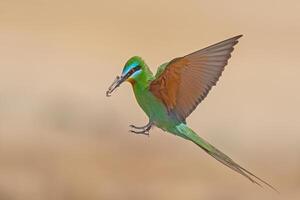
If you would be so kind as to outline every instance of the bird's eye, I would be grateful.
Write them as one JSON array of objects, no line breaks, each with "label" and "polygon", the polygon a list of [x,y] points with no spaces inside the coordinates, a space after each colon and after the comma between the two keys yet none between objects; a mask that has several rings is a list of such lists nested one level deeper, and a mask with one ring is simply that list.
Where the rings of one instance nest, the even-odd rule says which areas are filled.
[{"label": "bird's eye", "polygon": [[141,67],[139,66],[137,66],[133,68],[133,70],[134,72],[139,70]]},{"label": "bird's eye", "polygon": [[142,68],[139,66],[137,66],[133,68],[129,70],[129,71],[126,76],[128,77],[132,75],[132,74]]},{"label": "bird's eye", "polygon": [[133,68],[130,70],[130,73],[133,73],[137,71],[142,67],[139,66],[137,66]]}]

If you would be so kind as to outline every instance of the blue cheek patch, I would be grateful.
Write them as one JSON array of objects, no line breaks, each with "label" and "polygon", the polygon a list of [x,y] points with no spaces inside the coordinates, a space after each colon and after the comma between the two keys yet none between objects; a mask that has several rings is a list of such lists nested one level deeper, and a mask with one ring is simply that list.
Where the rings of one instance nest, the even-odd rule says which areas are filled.
[{"label": "blue cheek patch", "polygon": [[130,76],[130,78],[135,78],[143,71],[141,69],[137,71]]}]

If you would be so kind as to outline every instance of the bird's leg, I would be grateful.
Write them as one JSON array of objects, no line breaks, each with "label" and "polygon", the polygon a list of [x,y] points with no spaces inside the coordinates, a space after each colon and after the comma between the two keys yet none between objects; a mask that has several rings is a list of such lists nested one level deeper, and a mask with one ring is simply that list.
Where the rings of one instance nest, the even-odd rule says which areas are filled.
[{"label": "bird's leg", "polygon": [[139,131],[131,130],[129,131],[136,134],[142,134],[150,136],[149,135],[149,130],[150,130],[152,126],[150,126],[144,129]]},{"label": "bird's leg", "polygon": [[152,122],[150,121],[144,126],[140,126],[142,127],[137,126],[130,124],[132,125],[128,125],[132,128],[139,129],[143,129],[143,130],[148,128],[148,127],[152,125]]},{"label": "bird's leg", "polygon": [[148,124],[142,127],[137,127],[133,125],[130,125],[130,127],[138,129],[142,129],[138,131],[132,130],[129,131],[136,134],[144,134],[149,136],[149,132],[153,124],[154,123],[150,122]]}]

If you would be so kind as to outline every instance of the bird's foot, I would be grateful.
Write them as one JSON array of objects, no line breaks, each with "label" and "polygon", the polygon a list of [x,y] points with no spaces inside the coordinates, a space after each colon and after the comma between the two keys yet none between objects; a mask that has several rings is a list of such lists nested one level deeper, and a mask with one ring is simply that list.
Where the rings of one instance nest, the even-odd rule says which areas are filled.
[{"label": "bird's foot", "polygon": [[145,126],[141,126],[141,127],[133,125],[132,123],[131,125],[128,126],[135,129],[145,129],[147,127]]},{"label": "bird's foot", "polygon": [[136,126],[132,124],[128,126],[135,129],[144,129],[142,130],[149,128],[149,125],[151,128],[152,124],[150,121],[149,123],[144,126]]},{"label": "bird's foot", "polygon": [[149,135],[149,130],[143,130],[139,131],[131,130],[129,131],[136,134],[141,134],[149,136],[150,134]]},{"label": "bird's foot", "polygon": [[130,125],[130,127],[136,129],[140,129],[138,130],[130,130],[130,132],[137,134],[141,134],[148,135],[149,137],[149,132],[152,126],[152,124],[150,121],[147,125],[140,127],[134,125]]}]

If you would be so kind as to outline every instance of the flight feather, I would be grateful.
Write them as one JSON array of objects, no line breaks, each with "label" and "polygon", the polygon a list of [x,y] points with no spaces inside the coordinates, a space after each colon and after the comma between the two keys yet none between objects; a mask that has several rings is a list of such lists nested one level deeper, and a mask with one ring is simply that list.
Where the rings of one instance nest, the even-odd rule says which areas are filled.
[{"label": "flight feather", "polygon": [[169,113],[175,116],[179,120],[184,122],[186,118],[190,115],[197,106],[207,95],[210,90],[217,82],[227,64],[235,45],[238,43],[238,39],[243,35],[240,35],[226,40],[210,46],[190,54],[182,57],[176,58],[169,62],[163,71],[150,83],[149,90],[159,99],[164,103]]}]

